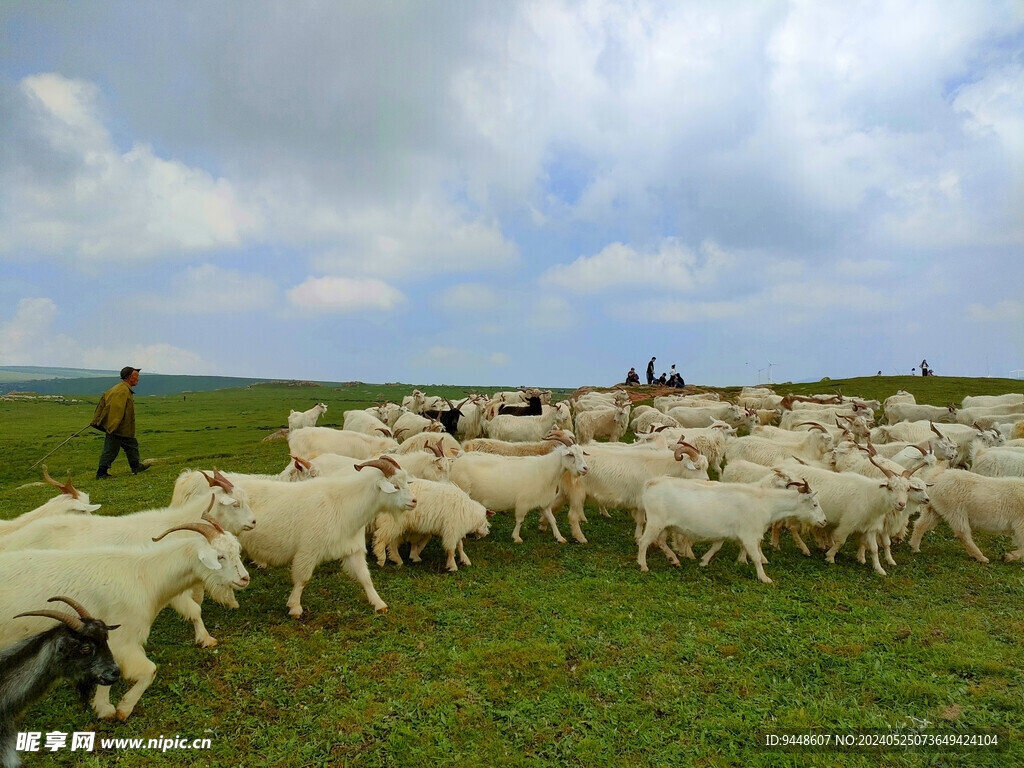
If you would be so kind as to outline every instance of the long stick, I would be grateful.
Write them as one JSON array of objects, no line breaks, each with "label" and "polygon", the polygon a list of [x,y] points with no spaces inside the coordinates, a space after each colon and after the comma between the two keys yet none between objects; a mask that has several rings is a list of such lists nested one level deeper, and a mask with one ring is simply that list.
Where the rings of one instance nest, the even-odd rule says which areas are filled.
[{"label": "long stick", "polygon": [[87,429],[92,425],[86,425],[61,443],[47,454],[32,465],[31,465],[30,469],[35,467],[72,439],[77,436],[86,429]]}]

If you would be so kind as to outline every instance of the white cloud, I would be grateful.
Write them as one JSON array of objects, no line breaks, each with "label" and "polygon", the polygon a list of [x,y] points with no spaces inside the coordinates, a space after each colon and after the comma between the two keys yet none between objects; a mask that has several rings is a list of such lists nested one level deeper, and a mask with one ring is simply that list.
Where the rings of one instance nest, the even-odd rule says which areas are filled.
[{"label": "white cloud", "polygon": [[885,274],[891,270],[893,265],[889,261],[878,259],[863,259],[859,260],[845,259],[839,261],[836,265],[836,272],[841,276],[855,278],[862,278],[879,276]]},{"label": "white cloud", "polygon": [[645,300],[630,305],[614,304],[609,307],[609,314],[619,319],[638,322],[673,323],[692,323],[731,318],[750,312],[750,306],[738,301],[704,302],[695,301]]},{"label": "white cloud", "polygon": [[0,238],[0,253],[38,252],[78,262],[133,261],[173,256],[179,253],[238,247],[255,229],[254,215],[240,204],[231,183],[179,162],[158,157],[148,145],[136,144],[127,153],[118,151],[100,117],[98,90],[92,83],[68,79],[58,74],[38,74],[21,80],[22,132],[13,139],[24,151],[11,153],[15,163],[2,169],[5,233]]},{"label": "white cloud", "polygon": [[118,370],[126,364],[142,369],[142,378],[148,373],[194,375],[226,375],[216,365],[194,352],[167,344],[160,343],[149,345],[129,345],[110,347],[96,347],[83,350],[80,355],[81,367]]},{"label": "white cloud", "polygon": [[1013,323],[1024,321],[1024,302],[1016,300],[1004,300],[991,306],[976,304],[967,305],[967,319],[977,322],[1015,322]]},{"label": "white cloud", "polygon": [[[899,301],[894,297],[883,292],[862,285],[808,280],[809,281],[783,283],[770,287],[764,295],[767,306],[775,310],[791,311],[800,310],[811,310],[828,313],[832,310],[841,310],[856,313],[891,310],[899,306]],[[829,322],[835,322],[838,318],[830,314],[825,314]]]},{"label": "white cloud", "polygon": [[310,278],[301,284],[287,291],[287,300],[293,306],[308,311],[342,313],[362,311],[389,311],[400,305],[406,299],[402,293],[388,284],[376,279],[360,280],[336,277],[323,277],[321,278]]},{"label": "white cloud", "polygon": [[272,308],[278,292],[273,281],[258,275],[251,275],[209,264],[185,270],[171,279],[168,292],[163,294],[153,293],[139,295],[132,300],[135,306],[146,311],[167,314],[225,314]]},{"label": "white cloud", "polygon": [[484,352],[440,345],[435,345],[415,355],[408,361],[411,366],[422,369],[435,369],[443,381],[443,376],[453,371],[459,371],[461,375],[478,375],[480,371],[509,366],[511,359],[505,352]]},{"label": "white cloud", "polygon": [[453,313],[476,314],[490,314],[500,310],[507,304],[505,297],[490,286],[478,283],[465,283],[452,286],[443,292],[437,301],[437,305],[444,309]]},{"label": "white cloud", "polygon": [[8,321],[0,323],[0,365],[48,365],[52,366],[71,365],[68,361],[75,352],[74,341],[65,335],[54,335],[51,330],[59,312],[56,305],[50,298],[24,298],[19,301],[13,317]]},{"label": "white cloud", "polygon": [[720,272],[734,264],[732,257],[712,242],[702,243],[699,256],[684,246],[675,238],[666,238],[657,253],[642,253],[622,243],[612,243],[593,256],[579,258],[571,264],[554,266],[542,275],[541,281],[581,293],[593,293],[611,289],[637,285],[670,290],[691,290],[699,286],[714,283]]},{"label": "white cloud", "polygon": [[549,295],[539,297],[533,304],[532,308],[527,315],[527,324],[531,327],[537,329],[568,329],[578,324],[579,318],[568,301],[560,296]]},{"label": "white cloud", "polygon": [[118,370],[125,365],[133,365],[151,373],[206,375],[221,373],[215,365],[193,352],[167,344],[95,346],[91,347],[64,334],[54,333],[53,328],[59,314],[56,304],[50,298],[25,298],[20,301],[12,319],[0,324],[0,364],[69,367]]},{"label": "white cloud", "polygon": [[412,276],[445,272],[490,270],[515,266],[519,260],[517,246],[503,236],[497,223],[483,219],[469,219],[451,206],[436,201],[432,203],[422,201],[410,206],[342,209],[326,207],[299,218],[309,235],[340,244],[313,256],[312,268],[330,274],[364,274],[397,279]]}]

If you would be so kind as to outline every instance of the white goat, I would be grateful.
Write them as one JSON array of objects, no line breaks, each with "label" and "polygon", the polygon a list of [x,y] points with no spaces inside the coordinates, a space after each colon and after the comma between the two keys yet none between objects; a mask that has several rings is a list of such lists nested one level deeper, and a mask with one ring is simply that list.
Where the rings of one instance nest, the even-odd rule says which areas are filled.
[{"label": "white goat", "polygon": [[323,403],[318,403],[310,409],[304,412],[290,411],[288,419],[288,429],[293,430],[315,426],[319,417],[327,411],[327,405]]},{"label": "white goat", "polygon": [[442,483],[425,480],[414,480],[409,484],[417,500],[416,509],[400,515],[382,514],[377,517],[374,533],[374,551],[379,565],[384,566],[386,555],[401,566],[402,559],[397,548],[405,540],[412,540],[410,559],[414,562],[420,562],[419,554],[433,536],[440,537],[447,556],[447,571],[458,571],[455,555],[457,550],[462,565],[472,565],[464,551],[463,539],[472,532],[479,537],[485,537],[489,531],[487,512],[483,505],[473,500],[460,488],[450,483]]},{"label": "white goat", "polygon": [[301,456],[308,459],[315,457],[322,453],[332,453],[357,457],[363,459],[397,448],[398,442],[393,439],[381,436],[376,437],[362,433],[318,427],[308,427],[288,433],[289,452],[293,455]]},{"label": "white goat", "polygon": [[5,576],[0,582],[0,647],[48,628],[51,624],[40,618],[13,619],[6,618],[37,607],[51,595],[64,594],[86,605],[112,625],[121,625],[107,641],[125,679],[134,682],[115,708],[109,703],[110,686],[98,686],[92,704],[99,718],[127,719],[156,674],[156,666],[145,655],[144,646],[156,615],[175,597],[201,583],[219,603],[236,604],[232,591],[246,587],[250,578],[240,560],[238,540],[206,523],[192,523],[164,532],[158,540],[175,530],[200,532],[206,539],[195,536],[180,536],[143,547],[109,547],[74,550],[24,550],[0,554],[0,570]]},{"label": "white goat", "polygon": [[915,523],[910,542],[911,550],[918,553],[923,535],[937,526],[940,518],[945,519],[970,554],[981,563],[989,563],[988,559],[974,543],[972,529],[1011,535],[1016,549],[1003,557],[1008,562],[1019,560],[1024,556],[1024,479],[1004,477],[986,477],[962,470],[947,470],[939,476],[930,490],[931,502]]},{"label": "white goat", "polygon": [[[775,521],[794,517],[822,527],[827,521],[814,493],[804,484],[799,491],[724,483],[707,483],[671,478],[659,478],[646,483],[642,499],[647,523],[638,542],[638,563],[642,571],[647,571],[646,555],[650,544],[661,538],[666,530],[680,533],[690,541],[710,540],[714,543],[701,560],[700,565],[705,567],[726,539],[738,541],[751,557],[761,583],[773,583],[764,571],[760,554],[760,543],[764,533]],[[678,567],[679,562],[673,553],[669,560]]]},{"label": "white goat", "polygon": [[575,475],[587,475],[588,465],[579,446],[558,445],[551,453],[541,456],[506,456],[477,452],[466,452],[453,462],[450,478],[472,498],[493,511],[514,511],[516,520],[512,536],[514,543],[523,543],[519,530],[527,514],[538,507],[551,526],[554,537],[560,543],[565,543],[555,521],[551,508],[560,491],[562,472],[567,471]]},{"label": "white goat", "polygon": [[61,490],[61,495],[54,497],[42,505],[11,520],[0,520],[0,541],[8,535],[37,520],[49,517],[71,513],[90,514],[101,508],[100,504],[94,505],[90,503],[88,494],[73,487],[70,476],[65,484],[59,483],[49,476],[44,465],[44,476],[47,482],[55,486]]},{"label": "white goat", "polygon": [[353,409],[344,412],[343,429],[375,436],[393,437],[393,433],[387,424],[376,416],[364,410]]},{"label": "white goat", "polygon": [[293,589],[287,601],[290,615],[297,618],[302,615],[301,596],[317,565],[328,560],[342,559],[346,572],[363,587],[369,601],[377,612],[385,612],[387,607],[374,588],[366,565],[364,529],[378,514],[389,511],[396,513],[415,508],[416,501],[410,488],[408,474],[387,456],[357,465],[356,470],[371,469],[350,477],[319,477],[300,483],[283,483],[271,481],[247,481],[245,485],[257,522],[256,528],[241,535],[240,539],[246,552],[261,568],[270,565],[291,565]]},{"label": "white goat", "polygon": [[617,406],[613,408],[589,410],[578,413],[575,420],[575,433],[577,441],[581,444],[589,443],[597,437],[606,437],[611,442],[619,442],[628,428],[629,414],[629,407]]},{"label": "white goat", "polygon": [[[207,493],[207,497],[191,500],[183,506],[173,506],[114,517],[67,515],[42,519],[0,540],[0,551],[43,549],[85,549],[97,547],[143,545],[165,530],[190,523],[196,523],[205,517],[235,535],[255,525],[252,511],[246,506],[234,506],[214,503],[216,497]],[[204,647],[213,647],[218,643],[209,633],[203,623],[200,604],[201,592],[197,596],[190,590],[174,597],[170,604],[178,614],[193,623],[196,643]]]}]

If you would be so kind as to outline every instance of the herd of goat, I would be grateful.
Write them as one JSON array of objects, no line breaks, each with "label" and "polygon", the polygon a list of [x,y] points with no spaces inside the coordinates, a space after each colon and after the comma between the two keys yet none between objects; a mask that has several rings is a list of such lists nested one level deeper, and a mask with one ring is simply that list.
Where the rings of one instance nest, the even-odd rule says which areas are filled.
[{"label": "herd of goat", "polygon": [[[87,493],[43,474],[61,492],[43,506],[0,524],[0,766],[20,765],[13,742],[16,717],[58,677],[74,678],[100,717],[128,718],[157,671],[143,650],[154,619],[168,605],[193,624],[198,645],[217,645],[202,622],[203,593],[226,606],[237,607],[235,593],[250,583],[242,553],[259,567],[290,565],[293,587],[285,604],[293,617],[302,615],[302,592],[320,563],[338,559],[377,612],[388,610],[373,584],[365,556],[369,545],[379,564],[402,563],[402,545],[415,563],[432,537],[440,538],[450,572],[470,563],[464,548],[468,536],[486,537],[494,512],[514,512],[513,541],[522,544],[521,527],[528,513],[539,510],[541,528],[564,543],[555,515],[566,507],[572,538],[586,544],[584,506],[632,513],[641,571],[652,543],[677,567],[677,552],[692,559],[694,542],[711,542],[699,564],[705,567],[726,540],[738,543],[740,561],[750,560],[760,580],[769,583],[760,542],[768,530],[777,549],[784,529],[806,556],[809,535],[831,564],[850,536],[858,543],[858,560],[885,576],[879,553],[892,566],[891,544],[905,537],[917,512],[909,547],[918,552],[923,535],[944,519],[974,558],[988,562],[971,537],[974,529],[1010,534],[1016,547],[1004,559],[1014,561],[1024,556],[1024,395],[965,398],[960,408],[921,405],[903,391],[881,403],[833,395],[782,397],[767,389],[751,387],[730,404],[709,393],[656,397],[651,406],[633,406],[626,391],[586,392],[554,404],[548,391],[527,390],[466,398],[457,404],[416,391],[402,402],[345,412],[343,430],[315,426],[327,405],[289,415],[288,428],[266,438],[288,438],[289,458],[277,474],[251,475],[210,470],[184,470],[175,481],[170,506],[117,517],[96,515]],[[110,686],[122,677],[131,684],[115,708],[110,701]],[[63,601],[74,613],[45,606]],[[619,442],[631,428],[635,442]]]}]

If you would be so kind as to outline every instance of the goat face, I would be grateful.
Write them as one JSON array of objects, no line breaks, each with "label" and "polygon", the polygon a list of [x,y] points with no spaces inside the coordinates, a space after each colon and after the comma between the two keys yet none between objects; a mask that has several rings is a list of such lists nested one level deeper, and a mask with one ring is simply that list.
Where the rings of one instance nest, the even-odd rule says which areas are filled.
[{"label": "goat face", "polygon": [[230,494],[225,492],[219,486],[214,488],[216,502],[212,511],[212,516],[229,532],[236,535],[243,530],[252,530],[256,524],[255,516],[249,505],[246,491],[236,486]]},{"label": "goat face", "polygon": [[82,618],[82,628],[76,631],[66,627],[57,628],[61,634],[57,642],[57,648],[64,660],[65,674],[76,683],[81,691],[86,692],[95,685],[109,686],[117,682],[120,677],[120,670],[108,646],[108,633],[118,627],[108,627],[100,620],[93,618]]},{"label": "goat face", "polygon": [[586,475],[589,469],[584,458],[583,450],[577,445],[563,446],[558,449],[563,455],[563,465],[569,470],[571,474],[581,476]]},{"label": "goat face", "polygon": [[232,534],[222,533],[200,550],[199,557],[202,564],[201,577],[205,586],[215,601],[229,607],[238,607],[237,602],[234,597],[234,591],[245,588],[249,582],[249,575],[241,560],[241,549],[238,541]]}]

